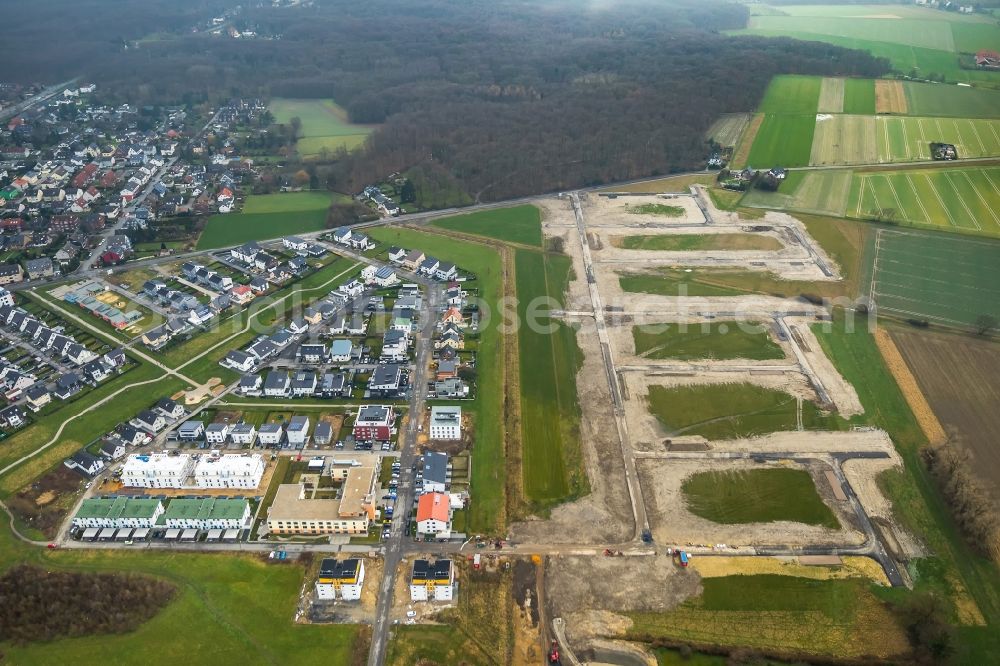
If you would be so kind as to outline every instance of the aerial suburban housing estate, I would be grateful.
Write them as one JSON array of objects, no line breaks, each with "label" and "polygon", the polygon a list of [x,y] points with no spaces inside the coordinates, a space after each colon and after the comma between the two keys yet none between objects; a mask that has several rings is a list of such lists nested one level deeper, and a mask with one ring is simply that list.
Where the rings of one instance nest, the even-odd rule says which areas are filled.
[{"label": "aerial suburban housing estate", "polygon": [[1000,645],[1000,3],[932,0],[671,0],[635,3],[488,0],[121,2],[8,3],[4,10],[0,113],[0,652],[6,664],[218,662],[392,666],[563,664],[994,664]]}]

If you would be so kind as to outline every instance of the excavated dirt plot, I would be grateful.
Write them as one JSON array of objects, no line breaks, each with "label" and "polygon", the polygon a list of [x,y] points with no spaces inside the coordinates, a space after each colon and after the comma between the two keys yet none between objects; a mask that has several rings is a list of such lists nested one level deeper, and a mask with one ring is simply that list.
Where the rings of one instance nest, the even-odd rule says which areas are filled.
[{"label": "excavated dirt plot", "polygon": [[823,473],[829,466],[818,461],[805,465],[788,461],[782,462],[781,466],[809,470],[824,501],[832,510],[843,528],[834,529],[785,521],[731,525],[718,524],[692,514],[686,510],[686,501],[681,490],[684,479],[696,473],[707,471],[727,471],[776,468],[776,464],[758,463],[748,460],[671,460],[640,459],[637,463],[652,532],[656,541],[665,544],[688,545],[711,545],[724,543],[732,547],[778,545],[794,546],[864,544],[865,536],[856,524],[856,518],[847,502],[835,501],[832,490]]}]

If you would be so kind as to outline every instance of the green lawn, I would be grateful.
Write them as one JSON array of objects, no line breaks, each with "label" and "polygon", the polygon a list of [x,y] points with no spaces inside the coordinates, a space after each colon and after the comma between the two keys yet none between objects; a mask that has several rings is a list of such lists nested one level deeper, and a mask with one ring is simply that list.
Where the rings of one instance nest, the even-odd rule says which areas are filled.
[{"label": "green lawn", "polygon": [[815,113],[798,115],[767,113],[751,147],[748,162],[753,168],[788,167],[805,166],[809,164],[815,125]]},{"label": "green lawn", "polygon": [[773,114],[816,114],[820,94],[822,78],[811,76],[787,75],[778,75],[772,79],[758,108],[758,112]]},{"label": "green lawn", "polygon": [[332,154],[341,149],[352,150],[361,145],[374,128],[370,126],[360,125],[351,123],[345,110],[329,99],[299,99],[277,98],[270,102],[269,108],[278,124],[288,124],[294,116],[301,120],[300,138],[297,143],[297,151],[305,158],[320,156],[324,151]]},{"label": "green lawn", "polygon": [[326,208],[291,212],[261,213],[238,213],[214,215],[210,218],[197,243],[198,250],[219,248],[236,245],[250,241],[257,241],[295,234],[319,231],[325,229],[327,213]]},{"label": "green lawn", "polygon": [[344,195],[333,194],[329,192],[306,191],[302,192],[290,192],[259,195],[249,195],[242,211],[246,214],[285,213],[320,210],[327,210],[334,198],[340,200],[345,199]]},{"label": "green lawn", "polygon": [[509,208],[496,209],[448,217],[433,221],[433,225],[444,229],[538,247],[542,245],[541,219],[539,209],[532,205],[522,205]]},{"label": "green lawn", "polygon": [[305,569],[297,564],[272,565],[257,557],[223,554],[205,555],[138,550],[58,551],[30,548],[14,541],[5,524],[0,532],[0,565],[4,568],[24,561],[50,570],[135,572],[163,578],[178,587],[178,597],[154,618],[132,633],[65,639],[22,646],[0,643],[5,659],[13,664],[133,664],[139,666],[179,661],[187,664],[213,666],[230,663],[269,665],[277,663],[312,664],[349,663],[367,651],[367,640],[359,640],[358,626],[295,624],[294,618]]},{"label": "green lawn", "polygon": [[[566,255],[546,255],[536,251],[516,250],[515,267],[519,317],[522,321],[517,333],[520,354],[522,454],[524,492],[527,498],[543,507],[583,493],[587,486],[579,442],[579,410],[576,394],[576,374],[583,356],[576,343],[575,330],[544,315],[549,305],[541,305],[538,312],[531,305],[547,297],[561,301],[571,267],[571,261]],[[534,312],[533,323],[528,321],[529,311]]]},{"label": "green lawn", "polygon": [[843,113],[870,115],[875,114],[875,95],[874,80],[850,78],[845,80],[845,87]]},{"label": "green lawn", "polygon": [[[747,437],[779,431],[796,430],[797,400],[792,396],[782,391],[764,388],[748,383],[712,385],[696,385],[668,388],[654,385],[649,387],[649,410],[665,427],[669,436],[700,435],[710,440]],[[844,428],[845,422],[837,416],[822,414],[814,403],[805,399],[802,403],[802,426],[807,430],[839,430]]]},{"label": "green lawn", "polygon": [[[476,366],[480,390],[470,408],[475,412],[476,439],[473,451],[471,490],[474,499],[469,508],[469,529],[486,534],[500,533],[504,528],[506,463],[503,432],[503,392],[499,387],[502,357],[500,348],[499,317],[495,316],[482,328]],[[406,229],[392,228],[374,228],[370,235],[380,242],[425,251],[475,273],[480,296],[494,313],[502,291],[502,268],[499,253],[487,246]]]},{"label": "green lawn", "polygon": [[660,251],[724,251],[753,250],[776,251],[783,247],[776,238],[759,234],[739,233],[729,233],[727,234],[656,234],[613,237],[616,246],[622,249]]},{"label": "green lawn", "polygon": [[707,322],[703,325],[660,324],[633,326],[632,332],[636,353],[650,359],[675,359],[684,360],[707,359],[740,359],[763,360],[785,358],[782,349],[769,335],[765,325],[742,322],[729,321],[725,322]]},{"label": "green lawn", "polygon": [[776,468],[729,471],[714,471],[698,473],[684,480],[682,487],[687,509],[698,516],[719,524],[740,524],[766,522],[789,521],[838,529],[839,523],[831,509],[823,502],[809,473],[801,469]]}]

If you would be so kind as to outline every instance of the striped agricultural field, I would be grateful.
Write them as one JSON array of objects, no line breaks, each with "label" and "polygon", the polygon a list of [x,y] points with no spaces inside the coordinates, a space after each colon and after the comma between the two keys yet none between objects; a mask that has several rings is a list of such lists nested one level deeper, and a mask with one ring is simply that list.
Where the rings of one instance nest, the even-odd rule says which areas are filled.
[{"label": "striped agricultural field", "polygon": [[815,166],[899,163],[931,160],[930,143],[937,142],[954,144],[960,158],[1000,157],[1000,120],[901,116],[867,116],[843,114],[818,114],[810,156],[810,164]]},{"label": "striped agricultural field", "polygon": [[902,224],[981,234],[1000,237],[1000,167],[981,168],[950,168],[903,171],[858,173],[854,176],[847,214],[862,219],[878,218]]},{"label": "striped agricultural field", "polygon": [[817,111],[820,113],[842,113],[844,109],[845,87],[845,79],[836,77],[827,77],[822,79]]}]

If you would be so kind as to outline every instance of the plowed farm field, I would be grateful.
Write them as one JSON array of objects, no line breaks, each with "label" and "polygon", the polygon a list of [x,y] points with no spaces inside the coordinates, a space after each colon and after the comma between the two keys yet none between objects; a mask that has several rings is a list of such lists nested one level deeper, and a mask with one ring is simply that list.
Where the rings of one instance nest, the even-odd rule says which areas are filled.
[{"label": "plowed farm field", "polygon": [[993,494],[995,501],[1000,501],[1000,445],[995,434],[1000,431],[1000,366],[1000,343],[968,337],[900,330],[890,333],[935,413],[954,442],[969,451],[973,459],[973,467]]}]

